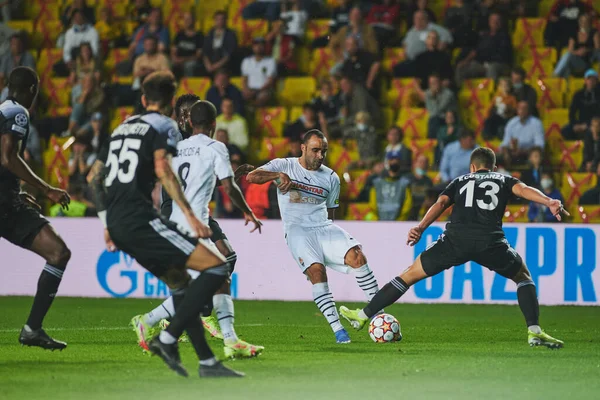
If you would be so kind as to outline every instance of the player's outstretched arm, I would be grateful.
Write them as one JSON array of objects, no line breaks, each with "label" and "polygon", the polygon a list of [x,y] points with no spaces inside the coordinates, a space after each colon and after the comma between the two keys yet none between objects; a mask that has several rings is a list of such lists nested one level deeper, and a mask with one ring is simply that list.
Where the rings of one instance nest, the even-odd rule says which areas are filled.
[{"label": "player's outstretched arm", "polygon": [[407,245],[413,246],[419,241],[423,232],[434,222],[441,216],[446,209],[452,205],[451,199],[446,195],[441,194],[438,198],[435,204],[431,206],[419,224],[415,227],[410,230],[408,236]]},{"label": "player's outstretched arm", "polygon": [[553,199],[547,196],[539,190],[533,187],[527,185],[521,182],[519,182],[513,186],[512,191],[515,196],[547,206],[558,221],[562,221],[562,215],[570,216],[567,210],[565,210],[560,200]]},{"label": "player's outstretched arm", "polygon": [[230,198],[235,206],[241,210],[244,214],[246,222],[246,226],[250,222],[254,223],[254,228],[250,231],[253,232],[258,229],[259,233],[261,232],[262,223],[257,218],[254,214],[252,210],[247,203],[241,190],[232,177],[221,180],[222,187]]},{"label": "player's outstretched arm", "polygon": [[259,168],[249,173],[246,180],[250,183],[259,184],[263,184],[268,182],[275,181],[280,191],[284,194],[288,192],[291,187],[291,180],[288,175],[282,172],[269,171]]},{"label": "player's outstretched arm", "polygon": [[193,211],[182,190],[181,186],[174,173],[171,167],[171,157],[165,149],[159,149],[154,152],[155,168],[155,173],[163,187],[171,198],[180,208],[184,214],[194,233],[200,238],[209,238],[212,234],[210,228],[198,220]]},{"label": "player's outstretched arm", "polygon": [[1,165],[22,180],[36,188],[46,195],[52,201],[60,204],[63,208],[67,208],[70,202],[70,198],[67,192],[61,189],[55,188],[51,186],[44,181],[33,172],[19,154],[20,142],[22,142],[11,134],[0,134],[0,147],[1,151],[0,158]]}]

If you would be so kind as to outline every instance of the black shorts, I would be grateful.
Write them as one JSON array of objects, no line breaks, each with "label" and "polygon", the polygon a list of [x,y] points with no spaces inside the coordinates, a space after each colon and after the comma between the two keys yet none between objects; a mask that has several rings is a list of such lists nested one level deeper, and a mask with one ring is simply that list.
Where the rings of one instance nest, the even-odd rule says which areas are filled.
[{"label": "black shorts", "polygon": [[507,240],[502,236],[493,235],[489,237],[482,236],[478,238],[464,236],[446,231],[421,254],[421,262],[426,275],[432,276],[452,267],[473,261],[509,279],[513,278],[519,271],[523,264],[522,258],[509,244]]},{"label": "black shorts", "polygon": [[209,216],[209,223],[208,225],[212,232],[212,235],[210,239],[213,243],[215,243],[220,240],[227,240],[227,237],[223,232],[220,226],[217,222],[216,220]]},{"label": "black shorts", "polygon": [[172,267],[183,267],[198,244],[198,240],[179,230],[176,224],[157,214],[149,213],[128,218],[118,223],[109,223],[109,232],[112,240],[118,248],[136,259],[138,263],[159,278],[165,275],[166,271]]},{"label": "black shorts", "polygon": [[4,238],[10,242],[20,247],[29,249],[35,238],[41,230],[49,221],[42,216],[38,210],[26,204],[16,204],[0,209],[0,238]]}]

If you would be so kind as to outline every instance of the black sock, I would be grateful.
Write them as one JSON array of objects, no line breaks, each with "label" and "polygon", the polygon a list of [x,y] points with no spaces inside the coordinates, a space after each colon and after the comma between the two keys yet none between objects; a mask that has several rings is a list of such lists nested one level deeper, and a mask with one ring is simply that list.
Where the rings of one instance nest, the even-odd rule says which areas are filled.
[{"label": "black sock", "polygon": [[539,305],[535,286],[534,282],[530,280],[522,281],[517,284],[517,297],[519,306],[525,318],[528,327],[534,325],[539,325]]},{"label": "black sock", "polygon": [[380,289],[369,303],[363,310],[368,317],[371,317],[381,310],[397,301],[408,289],[410,286],[399,277],[396,277]]},{"label": "black sock", "polygon": [[209,359],[214,357],[214,354],[210,348],[206,340],[204,328],[198,317],[197,319],[192,319],[190,323],[186,326],[186,331],[198,357],[200,361]]},{"label": "black sock", "polygon": [[60,268],[46,264],[39,278],[37,290],[31,310],[30,314],[27,321],[27,325],[33,330],[41,328],[43,320],[52,304],[63,276],[64,270]]},{"label": "black sock", "polygon": [[197,319],[206,304],[211,300],[213,295],[226,279],[229,271],[226,263],[223,266],[212,268],[204,272],[190,284],[185,293],[185,296],[177,308],[176,306],[176,314],[166,331],[175,338],[179,338],[183,332],[188,326],[192,318]]},{"label": "black sock", "polygon": [[[213,299],[211,298],[209,302],[204,308],[202,312],[202,317],[207,317],[211,316],[214,309]],[[233,252],[226,256],[226,259],[230,267],[230,271],[233,271],[235,267],[235,264],[237,260],[237,253]]]}]

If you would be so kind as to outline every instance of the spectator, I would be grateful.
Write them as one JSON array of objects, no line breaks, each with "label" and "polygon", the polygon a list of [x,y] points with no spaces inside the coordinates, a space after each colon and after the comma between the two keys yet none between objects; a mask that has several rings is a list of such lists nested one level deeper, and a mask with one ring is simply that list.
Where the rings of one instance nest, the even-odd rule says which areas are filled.
[{"label": "spectator", "polygon": [[269,102],[273,95],[277,74],[277,69],[275,61],[272,57],[265,56],[265,41],[263,37],[253,38],[253,46],[252,44],[253,55],[245,58],[242,63],[241,67],[242,77],[242,92],[243,96],[246,101],[254,101],[257,106],[264,106]]},{"label": "spectator", "polygon": [[366,179],[363,187],[358,195],[354,200],[356,202],[369,202],[371,190],[373,187],[373,182],[384,174],[386,169],[385,163],[382,161],[376,161],[371,167],[369,171],[369,175]]},{"label": "spectator", "polygon": [[[559,222],[549,208],[536,202],[529,202],[528,218],[530,222]],[[543,172],[541,179],[541,189],[544,194],[552,199],[557,199],[564,203],[564,199],[559,190],[554,187],[554,183],[551,174],[547,172]]]},{"label": "spectator", "polygon": [[431,75],[429,78],[429,87],[426,91],[422,91],[418,86],[417,90],[421,100],[425,102],[425,105],[429,115],[428,126],[428,138],[436,138],[440,126],[444,123],[445,115],[448,110],[457,110],[457,102],[454,93],[449,89],[442,86],[440,78],[438,75]]},{"label": "spectator", "polygon": [[445,146],[441,159],[440,170],[441,180],[446,183],[461,175],[469,173],[470,169],[470,156],[472,151],[479,146],[475,143],[475,136],[473,132],[469,130],[462,130],[458,139],[458,141],[453,142]]},{"label": "spectator", "polygon": [[134,0],[133,5],[129,11],[128,10],[128,15],[130,20],[137,23],[137,28],[138,27],[146,23],[152,10],[152,7],[149,0]]},{"label": "spectator", "polygon": [[99,14],[99,18],[94,26],[99,35],[101,47],[101,54],[108,54],[109,50],[115,47],[121,47],[121,46],[126,39],[123,34],[120,24],[114,23],[114,18],[111,9],[107,7],[101,7]]},{"label": "spectator", "polygon": [[349,15],[349,24],[346,26],[339,29],[337,33],[331,37],[329,45],[332,51],[334,58],[340,62],[344,59],[343,47],[346,37],[353,36],[357,38],[359,48],[364,50],[373,54],[377,54],[379,50],[379,46],[376,37],[375,32],[372,27],[364,22],[360,8],[356,7],[353,7]]},{"label": "spectator", "polygon": [[379,220],[384,221],[407,220],[412,207],[412,197],[408,188],[408,180],[404,180],[400,171],[400,160],[393,154],[389,154],[387,161],[387,167],[384,173],[373,181],[373,186],[370,192],[369,201],[371,209],[375,211]]},{"label": "spectator", "polygon": [[345,41],[346,57],[339,69],[341,73],[349,77],[355,82],[365,86],[374,97],[378,98],[379,79],[378,78],[381,65],[376,56],[372,53],[359,49],[358,40],[353,36],[348,36]]},{"label": "spectator", "polygon": [[294,37],[298,43],[304,38],[306,30],[306,26],[308,19],[308,15],[307,11],[303,10],[301,6],[301,0],[291,0],[289,6],[291,7],[288,9],[288,2],[282,2],[280,18],[284,23],[284,34]]},{"label": "spectator", "polygon": [[183,16],[183,27],[176,35],[174,41],[174,45],[171,49],[171,60],[173,64],[173,68],[177,75],[186,77],[202,75],[203,69],[202,59],[203,39],[203,34],[195,29],[195,20],[191,12],[186,12]]},{"label": "spectator", "polygon": [[81,79],[79,96],[73,99],[72,108],[68,129],[70,135],[85,135],[91,132],[90,120],[92,115],[97,112],[103,112],[105,104],[105,97],[104,92],[100,86],[94,75],[90,73],[83,76]]},{"label": "spectator", "polygon": [[292,138],[289,142],[289,149],[288,153],[286,157],[291,158],[297,158],[301,157],[302,153],[301,146],[301,141],[296,138]]},{"label": "spectator", "polygon": [[579,16],[579,27],[575,34],[569,38],[567,51],[563,55],[558,62],[554,71],[554,75],[559,77],[566,78],[570,76],[579,76],[590,67],[598,51],[600,51],[600,33],[593,28],[591,22],[591,17],[585,13]]},{"label": "spectator", "polygon": [[93,152],[89,141],[82,137],[76,137],[75,141],[73,142],[71,154],[68,164],[69,172],[69,182],[72,184],[79,184],[85,186],[86,184],[86,177],[97,157],[97,154]]},{"label": "spectator", "polygon": [[285,75],[294,75],[298,69],[295,52],[296,44],[300,40],[296,37],[285,33],[286,29],[286,23],[282,20],[272,22],[272,28],[265,38],[267,43],[266,54],[271,54],[277,65],[278,71]]},{"label": "spectator", "polygon": [[91,131],[92,131],[90,143],[92,147],[92,151],[97,154],[108,137],[108,133],[106,129],[105,119],[102,113],[96,111],[91,118]]},{"label": "spectator", "polygon": [[518,102],[522,101],[526,101],[529,105],[529,109],[532,110],[532,114],[537,117],[539,116],[537,108],[537,93],[533,87],[528,84],[524,82],[526,73],[522,67],[515,67],[511,72],[511,79],[513,94]]},{"label": "spectator", "polygon": [[133,74],[134,80],[132,88],[134,90],[138,90],[141,88],[141,84],[146,76],[153,72],[170,70],[169,60],[165,54],[158,51],[159,47],[159,42],[157,37],[153,36],[147,36],[144,40],[144,53],[138,56],[135,61],[133,68]]},{"label": "spectator", "polygon": [[71,93],[72,103],[75,103],[77,98],[81,95],[81,81],[85,75],[93,74],[96,81],[100,83],[101,75],[101,67],[97,59],[93,55],[91,47],[88,43],[82,43],[80,47],[79,53],[75,61],[75,65],[69,77],[69,83],[74,86]]},{"label": "spectator", "polygon": [[347,127],[344,131],[344,140],[351,139],[355,140],[358,146],[358,150],[360,159],[357,163],[358,168],[363,168],[368,165],[378,157],[379,153],[377,135],[374,127],[371,122],[371,116],[365,112],[358,112],[355,116],[354,125]]},{"label": "spectator", "polygon": [[236,144],[230,143],[229,139],[229,135],[227,130],[221,128],[216,130],[215,135],[215,140],[220,142],[226,145],[232,164],[234,163],[241,164],[245,162],[246,157],[244,153]]},{"label": "spectator", "polygon": [[87,5],[85,0],[74,0],[71,4],[66,7],[61,17],[61,21],[63,26],[63,29],[67,30],[70,26],[73,21],[75,15],[75,11],[80,11],[84,16],[86,20],[91,24],[95,24],[95,13],[94,8]]},{"label": "spectator", "polygon": [[[309,130],[313,129],[317,129],[321,130],[322,128],[319,123],[315,110],[312,104],[306,102],[303,106],[302,114],[296,121],[285,128],[283,135],[291,141],[301,141],[305,133]],[[322,132],[327,136],[327,131]]]},{"label": "spectator", "polygon": [[217,11],[214,15],[214,26],[209,32],[204,39],[203,54],[203,59],[205,70],[210,74],[221,69],[231,70],[231,61],[233,56],[237,50],[238,46],[237,39],[235,32],[226,27],[226,20],[227,16],[224,11]]},{"label": "spectator", "polygon": [[429,21],[436,23],[436,16],[434,12],[428,6],[428,0],[412,0],[409,4],[408,9],[406,15],[407,19],[406,20],[407,26],[409,29],[413,27],[415,23],[414,17],[417,12],[421,12],[425,13]]},{"label": "spectator", "polygon": [[447,145],[457,140],[461,134],[462,130],[464,129],[458,120],[457,116],[456,111],[452,110],[448,110],[445,114],[444,119],[444,123],[438,128],[437,135],[437,141],[438,145],[436,157],[436,161],[440,159],[444,149]]},{"label": "spectator", "polygon": [[0,87],[4,87],[4,84],[9,76],[11,71],[15,68],[21,66],[29,67],[35,70],[36,66],[35,61],[31,53],[25,49],[22,34],[18,33],[11,36],[10,39],[10,51],[0,58]]},{"label": "spectator", "polygon": [[221,104],[221,114],[217,117],[216,124],[216,129],[222,129],[227,131],[229,138],[228,142],[239,147],[244,152],[246,152],[249,144],[248,127],[245,118],[235,112],[234,104],[232,100],[228,98],[223,98]]},{"label": "spectator", "polygon": [[97,215],[94,205],[84,197],[85,185],[73,182],[69,184],[68,192],[70,196],[70,200],[69,207],[63,208],[60,204],[56,204],[51,207],[48,214],[52,217],[92,217]]},{"label": "spectator", "polygon": [[249,184],[244,195],[249,206],[253,211],[257,218],[261,219],[280,219],[280,215],[278,203],[278,190],[276,185],[273,181],[269,183],[260,185],[258,184]]},{"label": "spectator", "polygon": [[331,81],[328,77],[321,81],[320,88],[320,96],[314,99],[312,103],[315,110],[318,116],[320,125],[322,126],[326,126],[330,134],[332,133],[332,129],[335,129],[339,123],[341,106],[341,100],[339,94],[334,93],[334,89]]},{"label": "spectator", "polygon": [[545,41],[547,46],[560,48],[566,45],[571,37],[577,33],[578,23],[579,16],[593,12],[593,8],[585,2],[580,0],[556,0],[550,11],[550,13],[544,34]]},{"label": "spectator", "polygon": [[158,44],[157,50],[162,53],[166,52],[169,46],[169,31],[163,24],[163,17],[161,9],[157,8],[153,8],[150,13],[145,24],[141,26],[134,32],[132,41],[129,48],[129,56],[132,60],[141,55],[145,50],[145,39],[150,36],[155,37]]},{"label": "spectator", "polygon": [[600,163],[596,166],[597,182],[596,186],[584,192],[579,201],[579,205],[600,205]]},{"label": "spectator", "polygon": [[213,84],[206,94],[206,100],[214,104],[220,114],[221,104],[224,98],[228,98],[233,102],[234,112],[243,116],[244,114],[244,100],[241,91],[237,87],[230,83],[229,75],[225,68],[217,71],[214,77]]},{"label": "spectator", "polygon": [[473,24],[473,10],[472,6],[463,0],[454,0],[451,6],[446,9],[444,26],[450,31],[454,39],[454,45],[459,48],[464,47],[471,47],[476,39],[476,35],[474,33],[472,28]]},{"label": "spectator", "polygon": [[594,69],[589,69],[584,76],[584,87],[573,95],[569,111],[569,124],[562,128],[562,135],[567,140],[575,140],[580,139],[588,127],[591,120],[594,116],[600,116],[600,85],[598,85],[598,74]]},{"label": "spectator", "polygon": [[394,157],[399,159],[401,165],[400,170],[402,173],[406,173],[411,170],[412,160],[412,151],[408,147],[403,144],[403,132],[401,128],[397,126],[393,126],[389,128],[386,137],[388,142],[385,148],[385,160],[388,160],[393,153]]},{"label": "spectator", "polygon": [[74,69],[74,60],[78,54],[79,48],[82,43],[89,43],[92,49],[93,56],[98,58],[99,52],[99,38],[98,33],[93,26],[88,23],[82,11],[78,9],[73,12],[73,25],[66,31],[63,49],[63,60],[54,66],[55,73],[59,76],[69,76],[70,70]]},{"label": "spectator", "polygon": [[544,148],[545,142],[544,131],[541,120],[530,114],[527,102],[522,101],[517,104],[517,116],[514,117],[507,123],[503,140],[501,147],[504,158],[505,166],[509,166],[514,163],[518,164],[524,162],[527,158],[530,150],[534,147]]},{"label": "spectator", "polygon": [[382,4],[373,4],[370,9],[366,18],[366,22],[372,26],[376,35],[376,39],[380,45],[380,51],[387,46],[388,43],[396,37],[398,22],[400,14],[400,7],[397,0],[383,0]]},{"label": "spectator", "polygon": [[529,168],[522,172],[520,179],[525,184],[536,188],[541,190],[541,185],[542,173],[546,171],[542,164],[543,156],[543,149],[539,147],[534,147],[530,150],[529,157]]},{"label": "spectator", "polygon": [[412,172],[402,177],[405,185],[409,191],[408,193],[411,197],[411,207],[408,214],[407,219],[411,221],[419,220],[420,211],[425,201],[427,192],[429,189],[433,188],[433,182],[427,174],[429,167],[429,161],[426,155],[420,154],[416,159]]},{"label": "spectator", "polygon": [[342,76],[340,83],[342,108],[340,113],[344,120],[353,122],[356,114],[361,111],[367,112],[372,118],[372,119],[378,128],[381,123],[381,111],[377,102],[367,91],[364,87],[354,82],[347,76]]},{"label": "spectator", "polygon": [[0,23],[0,57],[1,57],[8,53],[10,48],[10,37],[18,32],[11,28],[8,24],[4,23]]},{"label": "spectator", "polygon": [[501,15],[494,13],[489,16],[489,30],[481,34],[475,49],[470,52],[465,58],[457,63],[456,70],[456,80],[458,85],[462,84],[463,80],[473,78],[487,77],[495,80],[503,73],[508,71],[513,61],[513,50],[510,36],[507,31],[503,29]]},{"label": "spectator", "polygon": [[439,36],[437,32],[432,30],[428,32],[426,42],[426,51],[420,54],[415,58],[414,65],[414,76],[419,79],[423,89],[427,89],[430,76],[436,74],[442,79],[442,82],[445,87],[450,87],[453,75],[450,57],[446,51],[439,50]]},{"label": "spectator", "polygon": [[312,48],[317,48],[326,47],[329,41],[329,38],[333,36],[338,30],[348,25],[350,12],[353,6],[349,0],[341,0],[337,2],[338,6],[333,9],[329,26],[329,34],[325,36],[319,37],[314,40],[312,44]]},{"label": "spectator", "polygon": [[488,140],[497,139],[502,139],[504,135],[504,130],[508,121],[515,116],[516,112],[517,100],[513,94],[509,78],[503,77],[499,79],[497,90],[492,99],[492,104],[489,110],[488,117],[484,122],[483,135],[484,139]]},{"label": "spectator", "polygon": [[591,119],[590,128],[586,132],[584,138],[583,161],[581,169],[583,171],[590,172],[595,171],[597,166],[600,162],[600,117],[595,117]]}]

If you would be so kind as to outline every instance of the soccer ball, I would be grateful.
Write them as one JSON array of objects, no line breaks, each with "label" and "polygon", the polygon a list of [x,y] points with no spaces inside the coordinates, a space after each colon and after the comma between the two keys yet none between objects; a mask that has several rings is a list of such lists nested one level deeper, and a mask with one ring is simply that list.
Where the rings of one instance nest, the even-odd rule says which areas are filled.
[{"label": "soccer ball", "polygon": [[396,318],[389,314],[379,314],[372,319],[369,326],[369,334],[372,340],[377,343],[383,343],[399,341],[403,338],[400,329],[400,324]]}]

